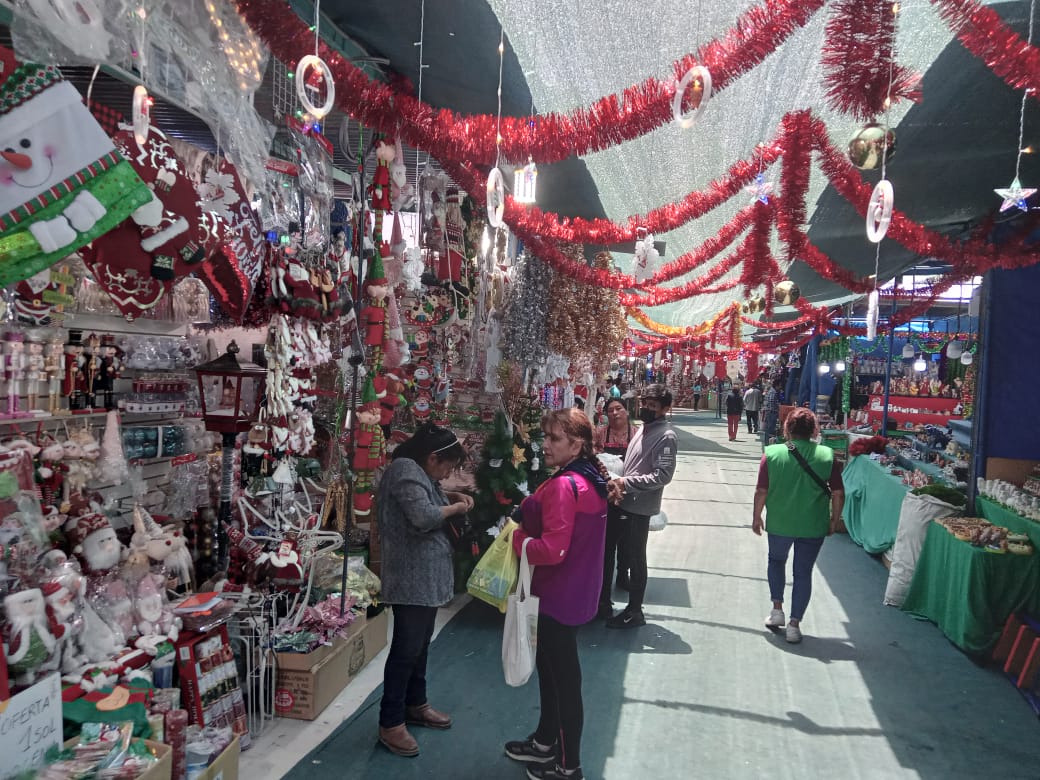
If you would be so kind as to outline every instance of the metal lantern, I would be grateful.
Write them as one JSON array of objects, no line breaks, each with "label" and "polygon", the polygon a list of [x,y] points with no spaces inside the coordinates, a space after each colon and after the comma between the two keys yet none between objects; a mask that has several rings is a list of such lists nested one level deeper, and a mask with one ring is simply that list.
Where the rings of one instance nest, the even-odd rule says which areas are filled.
[{"label": "metal lantern", "polygon": [[538,172],[536,164],[529,158],[528,164],[522,167],[515,168],[514,177],[513,198],[515,202],[526,204],[532,204],[536,202],[536,185]]},{"label": "metal lantern", "polygon": [[[214,553],[208,566],[200,567],[199,580],[206,579],[226,569],[228,555],[227,526],[230,522],[235,441],[237,434],[246,431],[258,417],[266,378],[266,369],[251,362],[239,362],[236,356],[240,349],[233,340],[224,354],[214,360],[198,365],[194,369],[197,376],[204,423],[207,430],[220,433],[222,437],[222,460],[221,501],[214,533]],[[207,385],[218,385],[219,393],[207,396]]]}]

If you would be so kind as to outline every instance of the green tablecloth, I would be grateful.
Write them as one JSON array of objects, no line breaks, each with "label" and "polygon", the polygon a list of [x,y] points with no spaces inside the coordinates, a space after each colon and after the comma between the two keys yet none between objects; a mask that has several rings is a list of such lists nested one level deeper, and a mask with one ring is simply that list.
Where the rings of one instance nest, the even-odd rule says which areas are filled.
[{"label": "green tablecloth", "polygon": [[1020,609],[1033,609],[1040,599],[1040,560],[1036,554],[1028,556],[992,553],[958,540],[939,524],[931,523],[902,610],[932,620],[954,644],[970,654],[985,654],[998,639],[1008,615]]},{"label": "green tablecloth", "polygon": [[977,513],[994,524],[1003,526],[1014,532],[1027,534],[1036,549],[1040,552],[1040,522],[1033,521],[1020,515],[988,498],[977,496],[976,501]]},{"label": "green tablecloth", "polygon": [[842,474],[846,496],[843,518],[851,538],[869,553],[880,553],[891,547],[895,540],[902,501],[909,489],[877,462],[866,456],[857,456],[850,459]]}]

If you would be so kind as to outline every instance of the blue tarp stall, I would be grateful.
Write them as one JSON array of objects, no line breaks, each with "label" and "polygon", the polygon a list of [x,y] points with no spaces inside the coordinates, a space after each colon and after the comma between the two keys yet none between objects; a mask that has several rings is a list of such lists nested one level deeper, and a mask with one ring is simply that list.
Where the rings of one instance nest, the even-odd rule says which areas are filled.
[{"label": "blue tarp stall", "polygon": [[819,374],[817,365],[819,346],[823,336],[815,335],[807,346],[805,357],[802,363],[802,370],[796,403],[800,406],[808,402],[809,408],[815,412],[818,392],[818,380]]},{"label": "blue tarp stall", "polygon": [[1016,465],[1005,462],[997,466],[991,459],[1025,461],[1018,468],[1028,471],[1030,462],[1040,461],[1040,426],[1035,419],[1037,394],[1040,390],[1040,365],[1036,357],[1037,335],[1040,331],[1040,264],[1021,269],[989,271],[983,285],[982,340],[976,387],[976,404],[974,416],[974,476],[1008,478]]}]

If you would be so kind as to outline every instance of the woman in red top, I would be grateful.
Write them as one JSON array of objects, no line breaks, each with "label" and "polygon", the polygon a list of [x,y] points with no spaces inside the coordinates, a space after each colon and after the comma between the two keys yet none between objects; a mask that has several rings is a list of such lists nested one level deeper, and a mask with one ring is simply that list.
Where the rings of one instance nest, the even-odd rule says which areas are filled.
[{"label": "woman in red top", "polygon": [[574,408],[549,412],[543,419],[545,464],[559,470],[521,503],[522,525],[513,533],[513,545],[519,556],[526,538],[532,539],[526,550],[529,562],[534,566],[531,594],[540,598],[537,632],[536,664],[540,694],[540,718],[536,730],[525,740],[506,742],[505,753],[513,759],[530,763],[526,775],[534,780],[581,780],[580,745],[583,723],[581,672],[576,639],[577,628],[596,614],[607,510],[606,473],[593,454],[593,429],[587,415]]},{"label": "woman in red top", "polygon": [[[627,536],[619,507],[611,504],[608,508],[608,518],[603,567],[603,581],[597,617],[607,620],[613,616],[612,591],[616,556],[617,562],[617,587],[623,590],[629,590],[629,563],[624,541]],[[608,423],[595,431],[595,452],[619,455],[623,460],[634,428],[630,422],[626,406],[620,399],[614,398],[606,403],[604,410]]]}]

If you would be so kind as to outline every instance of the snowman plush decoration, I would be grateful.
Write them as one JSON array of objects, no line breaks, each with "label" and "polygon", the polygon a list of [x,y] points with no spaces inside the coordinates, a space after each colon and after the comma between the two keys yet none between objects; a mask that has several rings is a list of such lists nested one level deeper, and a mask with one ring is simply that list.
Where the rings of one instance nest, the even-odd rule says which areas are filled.
[{"label": "snowman plush decoration", "polygon": [[17,67],[0,87],[0,286],[32,276],[116,226],[142,205],[152,200],[152,195],[85,106],[78,91],[52,66],[25,64]]}]

